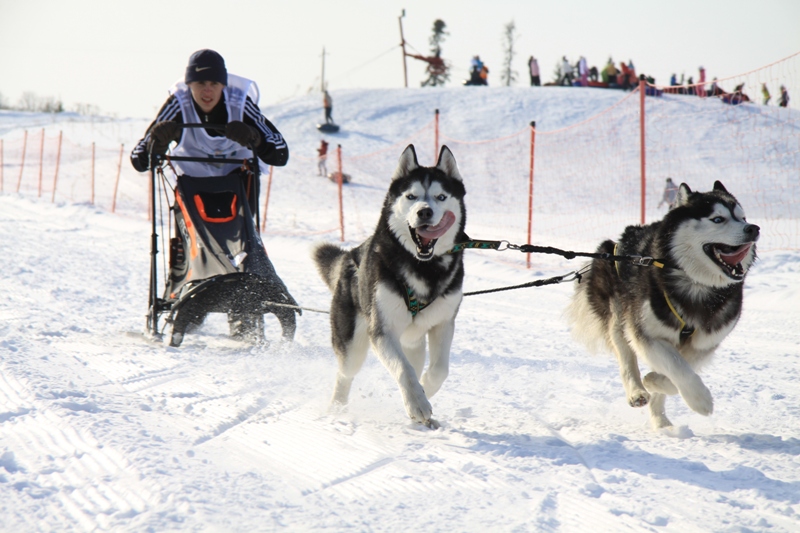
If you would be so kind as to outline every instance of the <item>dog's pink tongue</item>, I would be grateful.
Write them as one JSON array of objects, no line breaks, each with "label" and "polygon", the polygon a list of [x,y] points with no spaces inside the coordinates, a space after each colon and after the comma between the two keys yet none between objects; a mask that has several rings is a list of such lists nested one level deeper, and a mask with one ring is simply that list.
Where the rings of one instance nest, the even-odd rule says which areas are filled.
[{"label": "dog's pink tongue", "polygon": [[441,237],[452,225],[456,219],[455,215],[450,211],[446,211],[442,217],[441,221],[436,226],[423,226],[416,229],[417,235],[427,241]]},{"label": "dog's pink tongue", "polygon": [[752,243],[748,243],[743,245],[735,251],[728,254],[720,253],[721,259],[728,264],[733,266],[741,262],[746,256],[750,250]]}]

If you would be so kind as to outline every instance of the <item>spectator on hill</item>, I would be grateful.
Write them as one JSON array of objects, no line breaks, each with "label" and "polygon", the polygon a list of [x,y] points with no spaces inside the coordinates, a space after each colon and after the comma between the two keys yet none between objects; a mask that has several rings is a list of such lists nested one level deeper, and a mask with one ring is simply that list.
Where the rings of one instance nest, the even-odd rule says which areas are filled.
[{"label": "spectator on hill", "polygon": [[480,71],[479,75],[480,79],[482,85],[487,85],[488,87],[488,75],[489,71],[488,67],[484,64],[483,64]]},{"label": "spectator on hill", "polygon": [[528,63],[531,83],[531,86],[541,86],[540,76],[540,72],[538,62],[534,56],[530,56]]},{"label": "spectator on hill", "polygon": [[592,82],[598,82],[598,70],[596,66],[592,66],[589,70],[589,80]]},{"label": "spectator on hill", "polygon": [[667,203],[668,210],[673,208],[676,202],[678,190],[678,186],[672,181],[671,176],[666,179],[666,185],[663,193],[662,198],[657,207],[660,208],[663,204]]},{"label": "spectator on hill", "polygon": [[588,86],[588,80],[589,72],[587,62],[584,56],[580,56],[578,63],[578,71],[580,78],[580,84],[583,88]]},{"label": "spectator on hill", "polygon": [[770,100],[771,100],[771,96],[768,89],[766,85],[766,83],[762,83],[762,89],[761,89],[763,100],[763,105],[767,106]]},{"label": "spectator on hill", "polygon": [[790,100],[789,96],[788,91],[784,85],[781,85],[780,88],[781,94],[778,101],[778,105],[785,108],[788,107],[789,100]]},{"label": "spectator on hill", "polygon": [[602,78],[603,82],[608,84],[610,88],[611,87],[618,87],[618,78],[619,72],[616,67],[611,57],[609,57],[608,62],[606,66],[602,72]]},{"label": "spectator on hill", "polygon": [[686,95],[687,94],[692,95],[696,95],[696,88],[694,84],[693,78],[694,77],[690,76],[687,81]]},{"label": "spectator on hill", "polygon": [[572,86],[573,78],[573,69],[566,57],[567,56],[562,56],[561,75],[558,84],[561,85]]},{"label": "spectator on hill", "polygon": [[702,97],[706,97],[705,85],[706,77],[706,73],[704,67],[700,66],[699,69],[699,75],[697,91],[698,96]]},{"label": "spectator on hill", "polygon": [[623,90],[627,90],[631,88],[635,83],[635,77],[632,77],[632,71],[624,62],[620,62],[620,72],[621,72],[618,76],[618,84]]},{"label": "spectator on hill", "polygon": [[327,176],[328,173],[326,165],[328,146],[330,145],[322,138],[320,146],[317,150],[318,154],[318,176]]}]

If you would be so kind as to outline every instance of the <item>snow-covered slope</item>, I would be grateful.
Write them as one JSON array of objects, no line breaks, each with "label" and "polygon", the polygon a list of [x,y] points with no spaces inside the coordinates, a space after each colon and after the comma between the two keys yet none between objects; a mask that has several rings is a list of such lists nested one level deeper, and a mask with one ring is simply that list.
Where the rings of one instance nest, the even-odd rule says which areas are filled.
[{"label": "snow-covered slope", "polygon": [[[305,531],[796,531],[800,525],[800,339],[800,253],[764,252],[746,281],[744,315],[703,376],[715,399],[715,414],[702,418],[673,397],[667,404],[679,438],[649,430],[646,412],[628,407],[612,356],[589,354],[571,338],[562,314],[572,290],[569,284],[466,297],[458,317],[449,377],[432,402],[441,430],[429,431],[407,421],[396,384],[372,355],[356,379],[347,413],[327,413],[336,368],[326,314],[307,311],[299,319],[295,343],[280,344],[275,323],[267,324],[271,345],[252,347],[227,339],[225,318],[214,315],[178,349],[144,341],[150,228],[143,214],[113,215],[87,204],[51,203],[6,192],[0,204],[0,531]],[[557,90],[532,103],[521,91],[492,90],[468,96],[456,90],[349,91],[336,94],[335,118],[349,127],[342,137],[355,153],[368,153],[401,141],[429,122],[436,107],[463,138],[496,138],[524,128],[536,110],[539,127],[555,129],[586,118],[616,102],[622,95],[605,91],[583,94]],[[323,236],[266,232],[271,259],[297,301],[310,308],[325,309],[331,300],[309,257],[310,247]],[[502,253],[466,253],[466,291],[492,288],[570,272],[576,264],[547,256],[535,257],[532,270],[524,270]],[[313,126],[321,115],[315,95],[264,110],[287,137],[294,153],[311,159],[320,137]],[[146,126],[146,120],[86,124],[74,116],[71,135],[129,145]],[[321,183],[294,170],[296,194],[281,197],[299,214],[312,212]],[[42,117],[0,114],[0,134],[11,140],[24,128],[42,127]],[[362,202],[382,200],[381,188],[363,187]],[[374,225],[365,206],[364,232]],[[470,196],[470,212],[480,211],[480,202]]]}]

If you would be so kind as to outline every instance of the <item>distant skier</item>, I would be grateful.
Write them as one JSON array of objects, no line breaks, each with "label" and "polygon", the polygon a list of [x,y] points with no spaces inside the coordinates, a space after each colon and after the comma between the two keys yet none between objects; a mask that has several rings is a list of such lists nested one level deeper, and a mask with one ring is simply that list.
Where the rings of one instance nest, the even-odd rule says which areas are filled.
[{"label": "distant skier", "polygon": [[677,199],[678,187],[672,180],[670,176],[666,180],[666,185],[663,194],[662,198],[657,207],[660,208],[663,204],[667,203],[668,210],[673,208]]},{"label": "distant skier", "polygon": [[332,118],[332,109],[333,105],[331,96],[326,89],[323,94],[323,104],[325,112],[325,118],[326,124],[333,124],[334,122]]}]

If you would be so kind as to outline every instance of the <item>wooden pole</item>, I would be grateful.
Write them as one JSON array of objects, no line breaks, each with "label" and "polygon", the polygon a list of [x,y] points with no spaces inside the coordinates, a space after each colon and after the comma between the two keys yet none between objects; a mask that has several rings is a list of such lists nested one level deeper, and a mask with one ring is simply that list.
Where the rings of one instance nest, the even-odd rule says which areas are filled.
[{"label": "wooden pole", "polygon": [[16,192],[19,193],[20,189],[23,172],[25,163],[25,159],[28,133],[26,129],[24,132],[23,140],[22,159],[20,167],[20,170]]},{"label": "wooden pole", "polygon": [[645,107],[646,85],[645,80],[639,80],[640,104],[640,186],[641,190],[640,209],[640,224],[645,225],[646,204],[645,202],[646,180],[646,161],[645,138]]},{"label": "wooden pole", "polygon": [[401,42],[403,57],[404,84],[405,88],[409,88],[408,87],[407,62],[406,55],[405,43],[403,30],[402,19],[405,15],[405,11],[403,8],[401,15],[398,19],[400,28]]},{"label": "wooden pole", "polygon": [[270,169],[269,173],[268,180],[265,197],[263,214],[262,218],[261,229],[262,234],[265,231],[267,219],[267,213],[270,197],[271,187],[273,176],[274,166],[270,165]]},{"label": "wooden pole", "polygon": [[43,127],[41,131],[40,151],[39,166],[38,189],[38,197],[41,198],[42,188],[43,163],[44,144],[45,136],[45,130]]},{"label": "wooden pole", "polygon": [[54,177],[53,184],[53,188],[52,192],[51,203],[53,203],[55,198],[56,192],[57,180],[59,171],[61,151],[62,143],[63,131],[60,131],[59,134],[57,154]]},{"label": "wooden pole", "polygon": [[[529,173],[528,216],[527,239],[528,244],[532,242],[532,228],[533,206],[534,180],[535,141],[535,121],[530,122],[531,131],[530,152]],[[526,268],[531,269],[531,253],[526,253]]]},{"label": "wooden pole", "polygon": [[123,159],[124,143],[122,143],[120,149],[119,159],[118,166],[118,171],[116,177],[113,195],[112,200],[111,212],[115,214],[116,200],[117,200],[118,188],[120,179],[122,162]]},{"label": "wooden pole", "polygon": [[343,186],[342,154],[342,149],[340,143],[337,147],[338,169],[337,181],[338,189],[339,210],[340,230],[340,241],[344,243],[344,228],[343,205],[343,196],[342,192]]},{"label": "wooden pole", "polygon": [[434,156],[433,161],[438,163],[439,145],[439,109],[435,109],[435,116],[434,139]]}]

